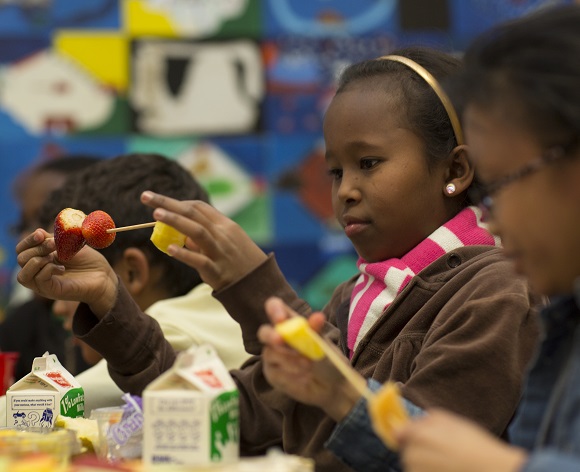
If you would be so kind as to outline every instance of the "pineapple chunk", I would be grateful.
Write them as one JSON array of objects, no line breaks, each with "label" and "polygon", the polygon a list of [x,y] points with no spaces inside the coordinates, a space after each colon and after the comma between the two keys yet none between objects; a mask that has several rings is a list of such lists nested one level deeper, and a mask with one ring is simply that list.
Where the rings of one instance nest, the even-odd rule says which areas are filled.
[{"label": "pineapple chunk", "polygon": [[368,401],[368,408],[371,418],[373,428],[382,441],[392,450],[396,451],[399,447],[393,433],[394,429],[403,425],[409,420],[408,414],[403,405],[399,389],[396,383],[392,382],[388,382]]},{"label": "pineapple chunk", "polygon": [[286,343],[306,357],[313,360],[319,360],[325,357],[325,352],[323,348],[323,339],[308,325],[308,321],[302,317],[298,316],[286,320],[275,325],[275,329],[279,333]]},{"label": "pineapple chunk", "polygon": [[150,239],[158,249],[167,254],[169,245],[174,244],[183,247],[185,243],[186,236],[172,227],[164,223],[157,221],[155,225]]},{"label": "pineapple chunk", "polygon": [[81,444],[81,447],[85,448],[87,452],[93,452],[97,450],[99,446],[99,437],[98,422],[93,419],[89,419],[81,417],[74,418],[70,418],[62,415],[58,415],[55,421],[55,427],[60,427],[72,430],[76,432],[76,435]]}]

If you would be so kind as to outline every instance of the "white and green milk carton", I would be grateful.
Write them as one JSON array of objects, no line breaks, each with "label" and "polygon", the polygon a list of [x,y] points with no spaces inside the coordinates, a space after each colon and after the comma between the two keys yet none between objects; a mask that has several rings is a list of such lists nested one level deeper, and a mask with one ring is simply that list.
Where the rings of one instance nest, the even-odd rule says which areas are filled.
[{"label": "white and green milk carton", "polygon": [[6,421],[8,427],[28,428],[33,427],[52,427],[58,414],[72,418],[84,416],[84,391],[72,374],[65,369],[54,354],[45,353],[42,357],[38,357],[34,359],[31,372],[12,385],[6,393],[7,406],[6,411]]},{"label": "white and green milk carton", "polygon": [[180,353],[171,369],[147,386],[143,394],[144,426],[143,460],[144,464],[177,464],[198,466],[236,462],[239,457],[239,395],[235,384],[228,371],[211,345],[205,344]]}]

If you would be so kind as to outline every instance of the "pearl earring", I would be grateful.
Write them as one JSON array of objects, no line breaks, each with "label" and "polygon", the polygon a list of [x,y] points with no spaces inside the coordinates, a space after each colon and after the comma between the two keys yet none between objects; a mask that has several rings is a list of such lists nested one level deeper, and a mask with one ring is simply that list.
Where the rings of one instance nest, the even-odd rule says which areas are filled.
[{"label": "pearl earring", "polygon": [[450,183],[446,185],[445,189],[448,195],[452,195],[456,190],[456,188],[454,184],[452,183]]}]

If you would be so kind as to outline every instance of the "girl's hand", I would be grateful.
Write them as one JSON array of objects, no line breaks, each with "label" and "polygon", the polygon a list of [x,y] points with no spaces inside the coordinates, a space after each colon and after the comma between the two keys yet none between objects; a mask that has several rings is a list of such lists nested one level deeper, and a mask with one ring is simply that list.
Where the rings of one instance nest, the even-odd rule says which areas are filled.
[{"label": "girl's hand", "polygon": [[173,227],[187,236],[185,247],[181,248],[171,245],[169,251],[172,256],[197,270],[203,280],[216,291],[240,279],[260,265],[267,259],[267,255],[256,245],[240,226],[207,203],[200,201],[180,201],[148,191],[143,193],[141,198],[142,202],[156,209],[153,214],[155,219],[163,222]]},{"label": "girl's hand", "polygon": [[71,259],[64,264],[56,260],[55,243],[51,235],[42,229],[38,229],[16,245],[17,259],[21,269],[17,277],[19,283],[46,298],[77,301],[87,303],[95,315],[101,319],[112,307],[117,297],[118,280],[116,275],[104,257],[92,248],[86,246]]},{"label": "girl's hand", "polygon": [[526,460],[526,453],[522,450],[503,443],[473,423],[456,415],[440,410],[430,410],[428,414],[411,422],[400,430],[397,434],[401,447],[402,461],[406,472],[515,472],[520,471]]},{"label": "girl's hand", "polygon": [[[265,346],[262,353],[264,375],[272,386],[298,401],[321,408],[336,421],[342,420],[360,398],[360,394],[345,380],[337,369],[325,359],[318,361],[313,361],[303,356],[285,344],[283,340],[272,325],[263,325],[258,332],[258,337]],[[273,324],[279,323],[291,317],[299,316],[280,299],[273,297],[266,301],[265,310]],[[319,332],[324,324],[325,320],[323,313],[313,313],[309,319],[309,324],[315,331]]]}]

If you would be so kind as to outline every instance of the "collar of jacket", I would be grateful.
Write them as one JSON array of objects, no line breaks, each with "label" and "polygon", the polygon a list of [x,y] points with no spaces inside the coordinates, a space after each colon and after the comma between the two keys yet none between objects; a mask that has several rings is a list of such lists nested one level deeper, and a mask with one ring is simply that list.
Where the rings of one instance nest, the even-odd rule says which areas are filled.
[{"label": "collar of jacket", "polygon": [[[502,258],[502,249],[494,246],[474,245],[476,246],[467,246],[458,248],[442,256],[414,276],[404,289],[397,296],[390,306],[390,310],[394,310],[398,304],[415,285],[420,281],[422,288],[428,288],[433,292],[435,292],[460,271],[464,270],[466,264],[472,264],[484,257],[494,256]],[[347,336],[349,309],[350,299],[346,299],[337,307],[336,318],[336,324],[340,331],[339,347],[346,356],[348,352],[347,343]],[[359,273],[350,279],[351,290],[359,276]]]}]

